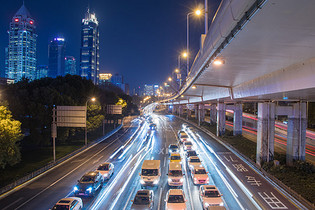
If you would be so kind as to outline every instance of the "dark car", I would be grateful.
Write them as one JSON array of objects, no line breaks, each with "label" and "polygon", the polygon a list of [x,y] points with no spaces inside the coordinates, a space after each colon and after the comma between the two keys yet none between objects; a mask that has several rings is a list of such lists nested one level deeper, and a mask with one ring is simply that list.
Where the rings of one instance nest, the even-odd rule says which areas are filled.
[{"label": "dark car", "polygon": [[195,150],[188,150],[186,153],[187,158],[191,157],[192,156],[197,156],[198,155]]},{"label": "dark car", "polygon": [[132,210],[142,210],[153,209],[153,198],[154,194],[152,190],[139,190],[136,195],[133,201],[131,202],[133,203],[131,207]]},{"label": "dark car", "polygon": [[74,192],[75,196],[81,196],[79,195],[88,196],[94,196],[97,190],[101,188],[103,184],[104,180],[102,175],[99,172],[95,171],[94,171],[86,173],[79,181],[78,179],[78,183],[74,188]]},{"label": "dark car", "polygon": [[156,124],[152,123],[151,123],[149,127],[150,127],[151,130],[155,130],[156,128]]},{"label": "dark car", "polygon": [[177,144],[170,144],[168,148],[169,150],[168,149],[169,154],[176,152],[179,152],[179,148]]}]

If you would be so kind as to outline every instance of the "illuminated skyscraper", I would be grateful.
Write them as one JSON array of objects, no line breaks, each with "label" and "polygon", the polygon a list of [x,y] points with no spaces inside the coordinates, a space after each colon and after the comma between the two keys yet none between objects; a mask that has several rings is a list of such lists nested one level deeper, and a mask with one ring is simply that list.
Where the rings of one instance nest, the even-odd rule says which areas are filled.
[{"label": "illuminated skyscraper", "polygon": [[99,28],[97,19],[95,15],[95,13],[90,13],[89,8],[83,20],[82,19],[81,39],[80,62],[80,72],[81,76],[92,80],[94,84],[98,84],[99,78]]},{"label": "illuminated skyscraper", "polygon": [[12,19],[8,33],[9,35],[9,43],[8,47],[6,51],[7,55],[6,56],[7,59],[6,64],[5,77],[13,79],[16,81],[20,80],[24,77],[33,80],[36,76],[36,43],[37,35],[35,31],[36,28],[34,19],[31,16],[29,12],[23,3],[22,7],[19,9]]},{"label": "illuminated skyscraper", "polygon": [[76,59],[72,56],[66,56],[65,59],[65,74],[77,75],[75,74],[77,74],[76,69]]},{"label": "illuminated skyscraper", "polygon": [[48,76],[54,78],[58,76],[64,76],[65,74],[65,42],[64,38],[61,38],[57,37],[59,38],[54,38],[50,43],[48,49],[49,69]]}]

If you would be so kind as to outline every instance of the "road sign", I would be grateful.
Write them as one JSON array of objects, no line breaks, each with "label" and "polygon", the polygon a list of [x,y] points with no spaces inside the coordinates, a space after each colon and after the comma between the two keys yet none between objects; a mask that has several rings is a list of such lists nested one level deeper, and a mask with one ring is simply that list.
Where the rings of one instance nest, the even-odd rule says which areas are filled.
[{"label": "road sign", "polygon": [[57,106],[57,126],[60,127],[86,127],[86,106]]},{"label": "road sign", "polygon": [[107,105],[107,114],[114,114],[121,115],[122,113],[122,105]]}]

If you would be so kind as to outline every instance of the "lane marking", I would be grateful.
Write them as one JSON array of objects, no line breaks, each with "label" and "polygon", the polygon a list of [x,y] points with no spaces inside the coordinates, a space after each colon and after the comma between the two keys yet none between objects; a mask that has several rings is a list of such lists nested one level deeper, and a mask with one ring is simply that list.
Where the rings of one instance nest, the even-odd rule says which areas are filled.
[{"label": "lane marking", "polygon": [[272,192],[269,193],[272,195],[269,195],[265,192],[261,193],[262,192],[258,192],[258,193],[271,208],[272,209],[288,209]]},{"label": "lane marking", "polygon": [[9,209],[11,206],[17,203],[24,198],[22,197],[20,197],[20,198],[8,205],[1,210],[4,210]]},{"label": "lane marking", "polygon": [[163,187],[160,188],[159,199],[160,197],[159,201],[158,210],[160,210],[161,203],[162,197],[162,191]]},{"label": "lane marking", "polygon": [[127,207],[129,203],[131,197],[136,189],[136,188],[135,186],[130,194],[130,196],[129,196],[123,209],[126,210]]}]

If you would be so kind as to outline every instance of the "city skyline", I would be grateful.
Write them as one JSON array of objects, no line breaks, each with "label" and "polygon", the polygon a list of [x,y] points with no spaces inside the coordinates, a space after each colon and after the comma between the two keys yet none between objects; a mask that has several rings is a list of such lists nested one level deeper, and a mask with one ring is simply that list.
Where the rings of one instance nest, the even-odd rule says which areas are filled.
[{"label": "city skyline", "polygon": [[[176,67],[176,59],[179,52],[185,48],[185,21],[187,12],[191,11],[193,7],[204,2],[200,1],[196,1],[185,4],[185,2],[172,1],[162,1],[152,7],[152,3],[141,1],[134,3],[129,3],[125,8],[120,8],[118,3],[97,1],[93,1],[90,5],[91,11],[95,11],[96,15],[100,22],[100,32],[102,39],[100,45],[100,73],[104,72],[119,73],[125,75],[127,82],[133,85],[137,84],[152,83],[161,83],[168,75],[171,70]],[[48,65],[47,51],[49,41],[54,37],[63,36],[67,40],[71,40],[67,44],[67,54],[72,55],[79,61],[80,45],[80,26],[82,18],[87,8],[87,2],[83,1],[78,1],[78,8],[72,8],[73,2],[60,2],[58,0],[53,3],[48,1],[45,5],[39,1],[25,1],[26,6],[31,12],[38,23],[37,27],[38,35],[38,46],[37,65]],[[199,32],[203,32],[203,18],[192,20],[191,29],[191,44],[196,54],[200,39]],[[1,22],[5,22],[10,14],[14,13],[23,2],[14,0],[4,5],[0,19]],[[0,40],[2,40],[0,47],[3,51],[8,38],[5,32],[9,27],[0,27]],[[0,60],[0,66],[1,72],[4,67],[4,60]],[[157,57],[161,58],[161,62],[157,63],[154,61]],[[137,54],[131,52],[136,49],[139,50]],[[144,10],[145,7],[151,8],[151,11]],[[69,8],[74,16],[67,12]],[[50,8],[45,11],[39,8]],[[214,14],[215,10],[211,10],[211,14]],[[216,8],[217,4],[211,7]],[[63,5],[59,8],[57,5]],[[138,20],[140,24],[136,24]],[[165,24],[166,28],[162,28]],[[157,44],[160,41],[161,45]]]}]

